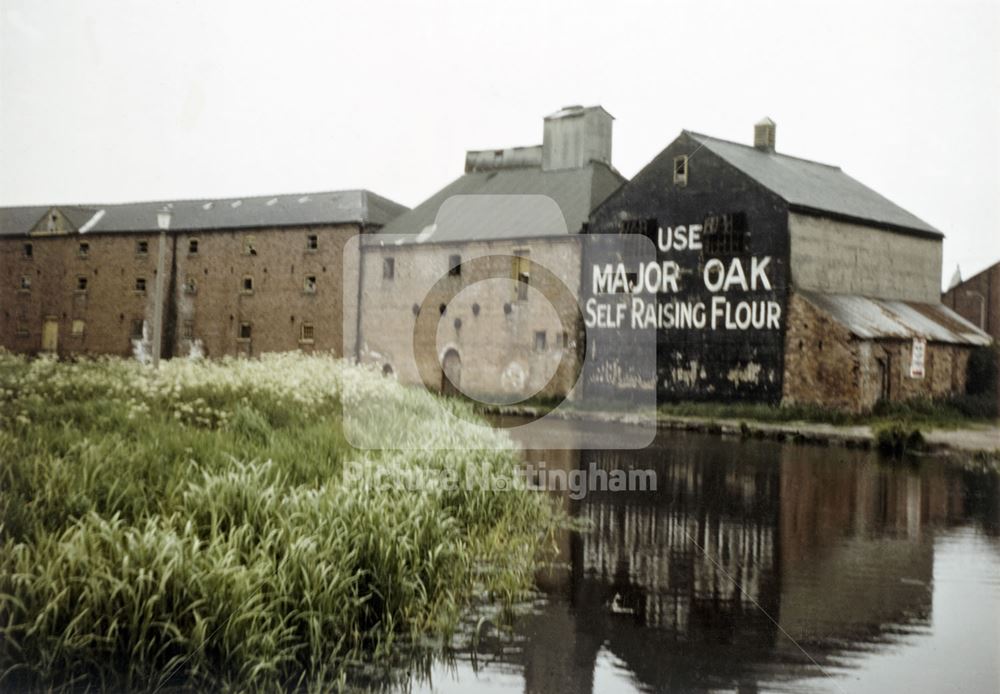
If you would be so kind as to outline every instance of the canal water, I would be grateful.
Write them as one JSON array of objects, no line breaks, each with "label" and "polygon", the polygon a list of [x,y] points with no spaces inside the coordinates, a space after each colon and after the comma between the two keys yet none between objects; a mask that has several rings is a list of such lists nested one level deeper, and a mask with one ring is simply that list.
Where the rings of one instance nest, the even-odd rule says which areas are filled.
[{"label": "canal water", "polygon": [[[656,472],[656,491],[591,491],[579,498],[556,494],[560,504],[587,527],[557,537],[560,563],[538,574],[540,597],[505,632],[480,619],[478,644],[432,657],[396,683],[401,690],[419,692],[616,693],[658,691],[947,692],[1000,692],[1000,476],[929,459],[913,463],[888,462],[871,452],[668,431],[660,434],[653,445],[640,451],[526,451],[526,460],[549,469],[648,469]],[[553,439],[571,446],[579,424],[554,424]]]}]

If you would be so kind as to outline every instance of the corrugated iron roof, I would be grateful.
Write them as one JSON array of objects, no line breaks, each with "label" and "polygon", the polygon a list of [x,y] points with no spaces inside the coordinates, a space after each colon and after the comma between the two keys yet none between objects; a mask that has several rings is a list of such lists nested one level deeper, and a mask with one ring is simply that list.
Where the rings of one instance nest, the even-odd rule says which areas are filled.
[{"label": "corrugated iron roof", "polygon": [[877,299],[854,295],[825,293],[803,290],[795,290],[798,294],[846,328],[855,336],[866,339],[889,338],[904,339],[921,338],[937,342],[983,346],[991,343],[990,336],[942,304]]},{"label": "corrugated iron roof", "polygon": [[773,192],[791,205],[807,211],[825,212],[906,230],[914,230],[926,235],[943,236],[940,231],[848,175],[838,167],[798,158],[688,131],[683,131],[690,137]]},{"label": "corrugated iron roof", "polygon": [[55,208],[62,212],[78,229],[89,233],[158,231],[157,213],[166,206],[172,211],[171,229],[177,231],[297,226],[349,223],[385,225],[409,208],[366,190],[352,190],[314,193],[177,201],[156,201],[101,205],[32,206],[0,208],[0,235],[21,235],[29,233],[48,210]]},{"label": "corrugated iron roof", "polygon": [[470,172],[460,177],[410,211],[401,215],[380,230],[381,234],[412,235],[417,242],[449,242],[554,236],[577,233],[587,220],[591,210],[621,185],[626,179],[604,164],[595,162],[577,169],[546,171],[537,166]]}]

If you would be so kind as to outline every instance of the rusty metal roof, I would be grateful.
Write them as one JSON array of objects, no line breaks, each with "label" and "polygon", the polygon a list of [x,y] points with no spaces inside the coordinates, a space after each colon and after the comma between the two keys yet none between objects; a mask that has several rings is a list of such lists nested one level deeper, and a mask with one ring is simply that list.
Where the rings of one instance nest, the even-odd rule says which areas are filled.
[{"label": "rusty metal roof", "polygon": [[991,344],[990,336],[942,304],[878,299],[855,295],[825,293],[803,290],[795,290],[798,294],[846,328],[855,336],[866,339],[890,338],[895,339],[923,338],[935,342],[981,346]]}]

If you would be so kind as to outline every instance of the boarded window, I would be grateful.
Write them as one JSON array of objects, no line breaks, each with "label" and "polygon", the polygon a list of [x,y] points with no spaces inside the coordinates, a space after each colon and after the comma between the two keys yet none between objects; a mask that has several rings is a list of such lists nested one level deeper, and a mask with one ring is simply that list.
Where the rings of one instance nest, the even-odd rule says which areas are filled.
[{"label": "boarded window", "polygon": [[733,255],[745,253],[748,247],[748,236],[746,216],[742,211],[737,213],[716,215],[710,216],[704,220],[702,235],[704,252],[708,255]]},{"label": "boarded window", "polygon": [[394,257],[387,257],[383,259],[383,279],[388,280],[394,279],[395,272]]},{"label": "boarded window", "polygon": [[190,276],[186,278],[184,285],[184,289],[185,293],[189,294],[193,294],[197,293],[197,282],[196,278]]},{"label": "boarded window", "polygon": [[245,294],[252,294],[254,290],[254,281],[253,277],[249,275],[245,275],[242,280],[241,291]]},{"label": "boarded window", "polygon": [[194,339],[194,320],[184,320],[182,327],[182,335],[183,339],[190,340]]},{"label": "boarded window", "polygon": [[677,185],[686,185],[688,178],[688,157],[685,155],[681,155],[674,158],[673,163],[673,183]]},{"label": "boarded window", "polygon": [[300,341],[304,343],[314,343],[314,325],[311,323],[302,323],[300,327]]},{"label": "boarded window", "polygon": [[546,331],[536,331],[534,334],[534,348],[536,352],[544,352],[546,349]]},{"label": "boarded window", "polygon": [[245,236],[243,242],[243,248],[244,254],[252,256],[257,256],[257,251],[255,242],[255,238],[252,236]]},{"label": "boarded window", "polygon": [[518,249],[513,251],[514,257],[512,261],[512,278],[516,283],[516,290],[517,300],[522,301],[527,300],[530,281],[530,268],[529,251],[526,249]]},{"label": "boarded window", "polygon": [[20,291],[31,291],[31,276],[21,276],[20,281]]},{"label": "boarded window", "polygon": [[130,335],[132,340],[142,340],[144,337],[145,321],[142,319],[133,319],[131,322],[131,328]]},{"label": "boarded window", "polygon": [[252,324],[249,322],[241,322],[239,326],[238,339],[242,341],[246,341],[251,339],[252,333]]},{"label": "boarded window", "polygon": [[135,281],[134,288],[137,292],[145,293],[147,288],[147,282],[146,278],[142,277],[138,277]]},{"label": "boarded window", "polygon": [[453,254],[449,256],[448,265],[448,272],[449,276],[461,276],[461,256],[457,254]]},{"label": "boarded window", "polygon": [[83,242],[79,244],[79,258],[85,258],[89,257],[90,247],[89,243]]},{"label": "boarded window", "polygon": [[85,321],[78,319],[72,321],[72,335],[76,337],[84,336],[85,328]]},{"label": "boarded window", "polygon": [[314,275],[310,275],[305,277],[303,287],[303,291],[306,293],[316,293],[317,287],[317,277]]},{"label": "boarded window", "polygon": [[148,240],[137,240],[136,243],[136,255],[143,256],[148,255],[149,245]]},{"label": "boarded window", "polygon": [[314,234],[307,235],[307,242],[306,246],[307,250],[314,251],[318,249],[318,235]]},{"label": "boarded window", "polygon": [[27,323],[19,323],[16,329],[16,335],[19,337],[29,337],[29,331]]}]

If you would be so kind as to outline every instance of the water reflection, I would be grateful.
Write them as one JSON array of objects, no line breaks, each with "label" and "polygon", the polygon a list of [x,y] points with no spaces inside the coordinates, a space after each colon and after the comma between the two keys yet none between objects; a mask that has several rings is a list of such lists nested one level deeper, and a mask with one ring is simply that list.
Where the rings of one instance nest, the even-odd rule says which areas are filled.
[{"label": "water reflection", "polygon": [[[995,474],[965,472],[928,460],[917,466],[884,464],[870,453],[669,432],[647,450],[623,452],[532,452],[528,460],[568,470],[596,465],[602,469],[652,468],[658,473],[655,493],[592,492],[578,501],[561,494],[560,503],[591,526],[587,532],[564,533],[558,542],[562,564],[540,573],[537,581],[548,597],[542,606],[517,622],[514,637],[487,636],[473,652],[458,653],[451,665],[432,668],[432,680],[412,684],[417,690],[553,692],[866,689],[866,675],[903,653],[902,672],[954,673],[975,687],[997,688],[997,629],[978,638],[946,625],[963,621],[935,619],[935,574],[956,577],[955,560],[977,552],[966,586],[968,619],[996,619],[1000,596],[1000,541],[1000,485]],[[938,659],[916,646],[922,640],[971,643],[957,662]],[[969,541],[943,565],[935,556],[941,541]]]}]

